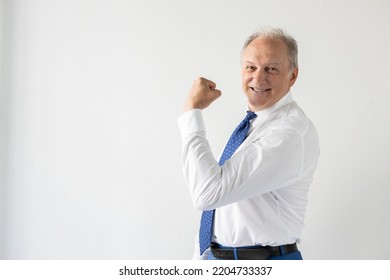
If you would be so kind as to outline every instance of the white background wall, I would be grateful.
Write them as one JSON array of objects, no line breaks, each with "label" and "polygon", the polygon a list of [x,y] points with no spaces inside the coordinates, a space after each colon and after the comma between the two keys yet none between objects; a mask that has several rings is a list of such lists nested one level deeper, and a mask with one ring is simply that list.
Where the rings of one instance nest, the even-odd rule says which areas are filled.
[{"label": "white background wall", "polygon": [[259,27],[266,25],[282,27],[296,37],[300,48],[300,76],[293,90],[294,97],[316,125],[320,135],[322,152],[316,176],[311,188],[306,223],[300,247],[306,259],[390,259],[389,223],[390,219],[390,124],[390,57],[390,2],[386,0],[284,1],[242,0],[238,1],[174,0],[159,1],[145,0],[130,1],[120,0],[2,0],[1,38],[0,171],[0,257],[8,259],[187,259],[191,257],[193,242],[198,226],[199,213],[193,208],[181,171],[180,135],[176,123],[185,97],[195,77],[204,76],[214,80],[223,92],[223,97],[205,112],[209,139],[217,156],[232,130],[245,112],[245,98],[241,92],[239,55],[244,39]]}]

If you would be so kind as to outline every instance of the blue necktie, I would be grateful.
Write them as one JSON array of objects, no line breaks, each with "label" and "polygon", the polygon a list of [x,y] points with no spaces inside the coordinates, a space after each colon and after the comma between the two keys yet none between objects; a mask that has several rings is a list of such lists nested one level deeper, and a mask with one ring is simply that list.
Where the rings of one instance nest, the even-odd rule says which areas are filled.
[{"label": "blue necktie", "polygon": [[[250,125],[250,121],[257,116],[255,113],[248,111],[246,116],[242,122],[238,126],[234,131],[225,147],[225,148],[219,161],[219,165],[223,165],[233,154],[245,139],[247,136]],[[200,256],[202,255],[206,249],[210,246],[211,241],[213,221],[214,215],[215,210],[210,210],[202,212],[201,223],[199,233]]]}]

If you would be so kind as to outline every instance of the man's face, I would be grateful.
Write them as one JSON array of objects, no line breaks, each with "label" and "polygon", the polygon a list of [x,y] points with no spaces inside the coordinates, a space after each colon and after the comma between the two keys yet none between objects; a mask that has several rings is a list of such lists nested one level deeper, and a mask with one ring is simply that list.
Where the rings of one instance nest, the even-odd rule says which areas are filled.
[{"label": "man's face", "polygon": [[270,39],[259,37],[252,41],[242,53],[242,88],[247,97],[250,111],[259,111],[274,104],[287,94],[293,84],[294,84],[298,74],[298,68],[291,70],[290,67],[287,52],[287,48],[283,41],[276,39]]}]

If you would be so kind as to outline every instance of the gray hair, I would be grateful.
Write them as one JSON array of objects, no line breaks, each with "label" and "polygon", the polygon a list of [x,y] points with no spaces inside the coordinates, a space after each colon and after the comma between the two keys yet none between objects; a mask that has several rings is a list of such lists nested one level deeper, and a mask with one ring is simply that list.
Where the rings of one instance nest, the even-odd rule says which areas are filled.
[{"label": "gray hair", "polygon": [[282,29],[278,28],[269,28],[258,31],[254,33],[249,37],[248,38],[244,44],[242,50],[242,52],[248,47],[251,42],[257,38],[261,37],[273,39],[277,39],[282,40],[285,44],[287,48],[287,53],[289,60],[289,66],[290,70],[292,70],[296,68],[298,68],[298,48],[296,40],[290,35],[283,31]]}]

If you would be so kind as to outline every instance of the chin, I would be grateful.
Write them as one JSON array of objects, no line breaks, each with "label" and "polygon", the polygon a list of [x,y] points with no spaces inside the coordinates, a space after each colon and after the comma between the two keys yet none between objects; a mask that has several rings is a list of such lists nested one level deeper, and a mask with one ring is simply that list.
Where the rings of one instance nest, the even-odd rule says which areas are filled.
[{"label": "chin", "polygon": [[268,107],[270,102],[267,100],[260,100],[253,98],[248,98],[248,104],[249,108],[254,111],[259,111],[263,109]]}]

